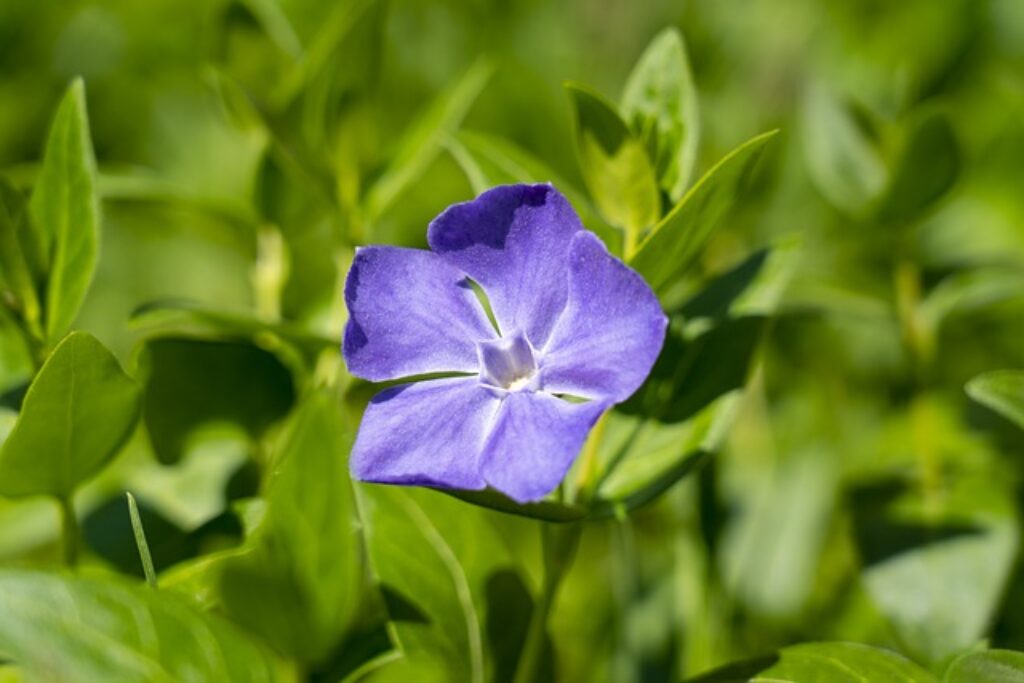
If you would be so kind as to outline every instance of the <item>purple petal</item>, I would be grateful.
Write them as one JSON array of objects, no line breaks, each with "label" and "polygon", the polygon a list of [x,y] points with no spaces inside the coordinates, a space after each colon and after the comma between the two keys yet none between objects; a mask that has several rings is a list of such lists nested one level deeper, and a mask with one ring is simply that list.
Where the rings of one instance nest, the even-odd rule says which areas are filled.
[{"label": "purple petal", "polygon": [[430,251],[373,245],[358,250],[346,280],[345,297],[350,316],[344,335],[343,352],[349,371],[357,376],[374,382],[433,372],[476,372],[478,368],[476,342],[495,338],[495,333],[475,295],[465,280],[466,275]]},{"label": "purple petal", "polygon": [[567,294],[566,263],[572,237],[584,228],[569,202],[550,185],[511,185],[494,188],[483,193],[474,200],[449,207],[429,225],[428,241],[433,251],[464,271],[486,291],[502,333],[523,330],[536,348],[546,342],[555,321],[564,307]]},{"label": "purple petal", "polygon": [[431,486],[462,489],[481,489],[485,485],[480,473],[480,460],[489,427],[500,401],[492,392],[480,386],[477,377],[432,380],[392,387],[376,395],[367,406],[351,455],[351,469],[354,478],[367,482]]},{"label": "purple petal", "polygon": [[608,404],[604,402],[571,403],[542,392],[515,392],[507,395],[498,411],[484,451],[482,466],[483,477],[489,485],[521,503],[539,500],[557,487],[580,451],[589,431]]},{"label": "purple petal", "polygon": [[595,235],[584,231],[573,239],[570,256],[569,296],[565,311],[558,321],[545,348],[541,351],[542,387],[546,391],[621,402],[634,393],[646,379],[662,347],[668,320],[661,309],[657,298],[641,276],[611,255]]}]

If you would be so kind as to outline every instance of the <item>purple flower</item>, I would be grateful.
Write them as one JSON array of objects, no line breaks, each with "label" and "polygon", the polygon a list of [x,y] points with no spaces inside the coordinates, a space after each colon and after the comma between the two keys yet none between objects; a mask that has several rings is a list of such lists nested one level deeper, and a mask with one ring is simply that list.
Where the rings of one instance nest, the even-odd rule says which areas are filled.
[{"label": "purple flower", "polygon": [[[427,229],[431,251],[385,246],[359,248],[347,278],[345,296],[350,315],[342,348],[350,373],[376,382],[442,372],[449,376],[397,385],[376,395],[368,404],[351,456],[352,475],[361,481],[461,489],[495,488],[518,502],[535,501],[552,491],[564,477],[598,417],[611,406],[628,398],[644,382],[662,346],[667,320],[645,280],[613,256],[593,233],[586,231],[568,201],[550,185],[515,185],[493,188],[471,201],[448,207]],[[469,280],[484,289],[499,329],[494,329]]]}]

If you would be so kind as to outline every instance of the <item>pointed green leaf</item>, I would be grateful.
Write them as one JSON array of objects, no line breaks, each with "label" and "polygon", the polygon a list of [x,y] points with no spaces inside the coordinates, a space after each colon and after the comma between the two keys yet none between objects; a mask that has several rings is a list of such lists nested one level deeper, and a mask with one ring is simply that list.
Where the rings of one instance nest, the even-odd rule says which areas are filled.
[{"label": "pointed green leaf", "polygon": [[45,494],[66,498],[82,483],[100,471],[117,453],[133,431],[139,414],[139,390],[135,382],[124,373],[115,357],[95,337],[77,331],[65,338],[55,349],[29,387],[17,423],[0,450],[0,493],[10,496]]},{"label": "pointed green leaf", "polygon": [[724,215],[739,201],[765,145],[777,134],[776,130],[755,137],[734,150],[703,176],[686,194],[683,198],[654,228],[640,246],[630,263],[659,294],[681,276],[696,258]]},{"label": "pointed green leaf", "polygon": [[943,683],[1021,683],[1024,679],[1024,653],[1008,650],[988,650],[990,651],[968,653],[955,660],[948,668],[943,679]]},{"label": "pointed green leaf", "polygon": [[99,202],[96,190],[96,170],[87,117],[84,84],[77,79],[70,87],[58,109],[50,130],[40,174],[34,187],[30,204],[31,215],[38,235],[47,274],[45,309],[45,334],[51,343],[60,338],[70,327],[86,295],[97,262],[99,235]]},{"label": "pointed green leaf", "polygon": [[236,681],[267,682],[291,680],[286,668],[263,648],[230,623],[217,616],[205,614],[178,596],[114,580],[80,579],[36,572],[0,571],[0,652],[13,659],[32,680],[63,681],[146,681],[157,683],[205,683],[209,681]]},{"label": "pointed green leaf", "polygon": [[477,62],[455,83],[438,97],[405,133],[399,143],[396,154],[387,168],[370,189],[366,201],[368,216],[372,221],[380,216],[403,191],[423,174],[441,150],[443,142],[460,124],[490,78],[494,68],[486,61],[482,60]]},{"label": "pointed green leaf", "polygon": [[674,203],[684,194],[696,161],[699,139],[699,112],[697,95],[682,35],[676,28],[667,28],[655,37],[640,58],[627,81],[622,100],[622,114],[628,124],[645,142],[656,171],[660,187]]},{"label": "pointed green leaf", "polygon": [[908,121],[903,141],[892,166],[892,178],[877,213],[878,220],[897,223],[905,223],[916,219],[933,204],[950,190],[959,175],[960,165],[960,150],[950,121],[944,114],[934,111],[928,111]]},{"label": "pointed green leaf", "polygon": [[576,145],[583,178],[598,209],[609,222],[628,231],[638,232],[654,224],[660,216],[660,198],[653,168],[642,140],[632,134],[612,104],[595,92],[579,84],[565,84],[573,108]]},{"label": "pointed green leaf", "polygon": [[966,387],[967,392],[973,399],[999,413],[1019,426],[1024,430],[1024,370],[1000,370],[986,373],[971,380]]},{"label": "pointed green leaf", "polygon": [[744,683],[748,682],[797,683],[825,682],[832,683],[937,683],[937,678],[908,659],[889,651],[853,643],[823,643],[800,644],[784,648],[775,653],[756,659],[729,665],[692,679],[688,679],[688,683]]},{"label": "pointed green leaf", "polygon": [[26,214],[26,203],[22,193],[0,177],[0,289],[6,290],[13,299],[16,306],[34,334],[42,333],[38,328],[40,322],[41,312],[36,286],[36,275],[33,271],[29,261],[33,248],[31,244],[25,242],[32,238]]},{"label": "pointed green leaf", "polygon": [[853,215],[862,215],[882,196],[888,182],[888,169],[875,143],[867,134],[847,106],[821,85],[808,89],[803,106],[802,126],[804,154],[812,182],[829,203]]},{"label": "pointed green leaf", "polygon": [[301,405],[274,458],[274,472],[265,490],[266,507],[261,522],[246,544],[250,552],[226,559],[218,581],[224,609],[233,619],[259,634],[287,657],[309,664],[320,662],[336,648],[351,625],[362,595],[363,565],[353,495],[345,454],[350,448],[353,431],[342,419],[342,411],[329,394],[315,393]]}]

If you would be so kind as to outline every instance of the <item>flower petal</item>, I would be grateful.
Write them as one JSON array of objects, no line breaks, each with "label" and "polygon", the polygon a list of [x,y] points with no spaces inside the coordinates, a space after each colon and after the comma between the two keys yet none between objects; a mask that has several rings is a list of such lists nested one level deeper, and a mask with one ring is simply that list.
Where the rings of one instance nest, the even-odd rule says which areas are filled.
[{"label": "flower petal", "polygon": [[433,251],[465,272],[485,290],[502,333],[523,330],[536,348],[545,343],[554,323],[565,304],[567,293],[566,263],[572,236],[583,229],[579,218],[565,197],[549,184],[501,186],[484,192],[474,200],[449,207],[429,225],[428,241]]},{"label": "flower petal", "polygon": [[481,489],[485,485],[480,473],[480,461],[487,433],[499,403],[494,393],[480,386],[478,377],[423,381],[389,388],[376,395],[367,406],[351,455],[351,469],[354,478],[367,482],[430,486],[461,489]]},{"label": "flower petal", "polygon": [[521,503],[539,500],[556,488],[578,454],[591,428],[609,404],[604,402],[571,403],[542,392],[515,392],[507,395],[499,408],[484,451],[482,466],[483,477],[489,485]]},{"label": "flower petal", "polygon": [[621,402],[637,390],[649,374],[663,344],[668,321],[654,293],[640,275],[612,256],[596,236],[583,231],[574,238],[571,249],[568,303],[551,334],[548,344],[541,352],[542,387],[546,391]]},{"label": "flower petal", "polygon": [[479,369],[475,342],[495,338],[495,333],[463,273],[430,251],[393,247],[375,246],[358,249],[346,281],[345,298],[350,315],[344,336],[343,351],[349,372],[370,381],[380,381],[433,372],[475,372]]}]

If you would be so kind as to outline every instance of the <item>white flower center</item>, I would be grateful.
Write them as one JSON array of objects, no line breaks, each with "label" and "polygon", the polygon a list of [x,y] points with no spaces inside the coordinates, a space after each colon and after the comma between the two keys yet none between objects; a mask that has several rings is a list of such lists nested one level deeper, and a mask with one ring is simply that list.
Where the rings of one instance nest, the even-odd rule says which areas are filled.
[{"label": "white flower center", "polygon": [[532,346],[526,337],[519,331],[498,339],[478,343],[477,347],[480,364],[480,376],[483,383],[509,391],[533,390],[537,389],[538,367]]}]

